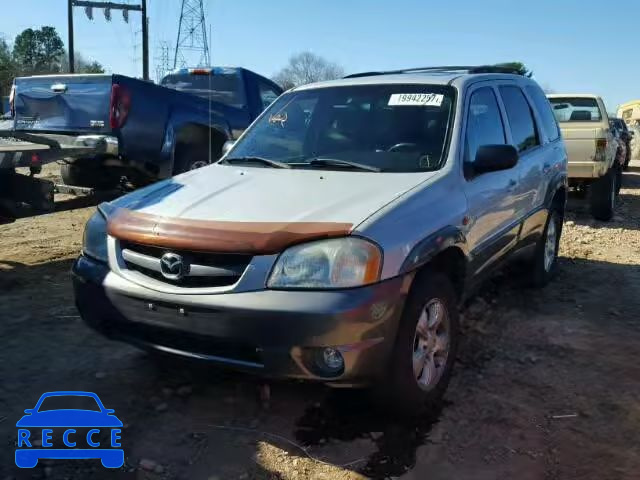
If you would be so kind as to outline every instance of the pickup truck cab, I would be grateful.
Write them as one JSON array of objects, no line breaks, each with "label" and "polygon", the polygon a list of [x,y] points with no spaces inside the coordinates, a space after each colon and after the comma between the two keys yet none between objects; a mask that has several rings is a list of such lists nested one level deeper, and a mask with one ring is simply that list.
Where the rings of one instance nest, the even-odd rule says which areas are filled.
[{"label": "pickup truck cab", "polygon": [[14,93],[14,128],[17,132],[67,138],[63,142],[94,148],[94,153],[77,158],[66,158],[61,173],[65,183],[78,186],[108,188],[116,185],[124,175],[135,185],[142,185],[205,165],[220,158],[224,143],[239,136],[244,130],[283,90],[270,80],[246,69],[230,67],[184,68],[170,73],[163,78],[159,85],[121,75],[97,74],[32,76],[16,78]]},{"label": "pickup truck cab", "polygon": [[620,164],[620,146],[611,129],[607,112],[602,97],[588,94],[548,94],[554,113],[559,123],[568,153],[569,186],[582,191],[588,195],[592,215],[597,219],[606,221],[612,218],[616,200],[616,193],[619,188],[624,161]]},{"label": "pickup truck cab", "polygon": [[72,268],[76,303],[84,321],[107,336],[153,350],[206,361],[267,376],[298,378],[345,386],[372,386],[379,399],[403,412],[415,412],[440,398],[450,378],[458,339],[458,306],[490,274],[509,260],[520,258],[528,265],[525,274],[533,285],[545,285],[555,272],[567,192],[566,151],[549,103],[536,82],[516,74],[493,73],[492,67],[443,67],[365,74],[295,88],[280,97],[254,123],[219,162],[132,193],[110,203],[101,204],[86,226],[82,253]]}]

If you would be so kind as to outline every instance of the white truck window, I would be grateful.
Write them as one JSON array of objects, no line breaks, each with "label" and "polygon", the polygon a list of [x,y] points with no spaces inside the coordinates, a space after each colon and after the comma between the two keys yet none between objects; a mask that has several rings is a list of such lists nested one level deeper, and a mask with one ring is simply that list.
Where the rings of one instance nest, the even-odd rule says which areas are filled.
[{"label": "white truck window", "polygon": [[589,121],[598,122],[602,120],[602,115],[596,98],[566,97],[553,97],[549,99],[553,107],[554,114],[559,122],[582,122]]}]

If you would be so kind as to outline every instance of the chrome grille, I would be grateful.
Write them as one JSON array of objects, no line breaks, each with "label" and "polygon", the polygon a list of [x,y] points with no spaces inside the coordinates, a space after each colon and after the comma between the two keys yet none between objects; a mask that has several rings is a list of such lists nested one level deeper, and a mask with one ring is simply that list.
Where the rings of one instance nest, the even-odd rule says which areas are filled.
[{"label": "chrome grille", "polygon": [[[138,272],[146,276],[171,285],[187,288],[221,287],[232,285],[237,282],[246,269],[252,258],[250,255],[234,254],[224,254],[173,250],[150,246],[142,245],[126,242],[122,242],[120,246],[120,252],[127,269]],[[161,260],[165,254],[171,254],[178,255],[182,260],[181,275],[177,278],[168,278],[166,268],[162,266]]]}]

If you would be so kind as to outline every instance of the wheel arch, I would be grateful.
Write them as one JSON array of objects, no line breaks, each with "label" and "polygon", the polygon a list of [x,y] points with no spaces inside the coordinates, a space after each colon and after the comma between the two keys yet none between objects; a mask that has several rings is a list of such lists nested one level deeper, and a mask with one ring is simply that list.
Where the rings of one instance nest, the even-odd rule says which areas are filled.
[{"label": "wheel arch", "polygon": [[221,156],[224,143],[230,138],[228,134],[215,126],[208,126],[193,122],[186,122],[175,128],[175,134],[172,147],[172,170],[175,174],[176,166],[176,159],[181,149],[188,148],[193,149],[193,148],[208,152],[213,162]]},{"label": "wheel arch", "polygon": [[424,239],[414,247],[406,258],[401,268],[401,273],[416,272],[416,277],[431,272],[436,271],[444,274],[451,280],[459,300],[463,299],[467,274],[468,255],[466,239],[462,231],[455,227],[449,226]]},{"label": "wheel arch", "polygon": [[229,138],[225,132],[214,126],[211,127],[196,123],[189,122],[181,125],[176,129],[174,147],[180,144],[200,144],[207,145],[212,150],[218,147],[221,152],[222,146]]},{"label": "wheel arch", "polygon": [[558,173],[549,183],[544,204],[546,208],[550,209],[553,207],[559,207],[564,213],[568,197],[568,179],[565,173]]}]

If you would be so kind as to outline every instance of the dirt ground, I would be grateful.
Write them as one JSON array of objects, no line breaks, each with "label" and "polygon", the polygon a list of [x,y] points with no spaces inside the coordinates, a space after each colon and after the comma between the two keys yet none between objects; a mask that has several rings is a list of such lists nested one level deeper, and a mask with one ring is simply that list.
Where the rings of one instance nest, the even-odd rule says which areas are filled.
[{"label": "dirt ground", "polygon": [[[637,360],[640,343],[640,162],[627,172],[616,215],[612,223],[595,222],[574,201],[563,231],[559,277],[543,291],[528,290],[519,284],[516,270],[498,276],[464,311],[464,334],[455,374],[441,409],[413,423],[395,421],[374,410],[362,392],[332,390],[319,385],[290,382],[272,382],[268,402],[261,380],[184,362],[158,362],[128,345],[107,341],[83,325],[73,304],[68,270],[80,248],[83,225],[95,207],[73,208],[91,203],[91,199],[58,198],[59,212],[27,218],[0,227],[0,442],[0,478],[111,478],[115,475],[139,479],[349,479],[374,478],[439,479],[640,479],[640,364]],[[96,461],[47,461],[32,470],[19,470],[14,466],[15,423],[43,392],[54,390],[92,390],[125,424],[122,436],[126,462],[122,472],[107,471]]]}]

